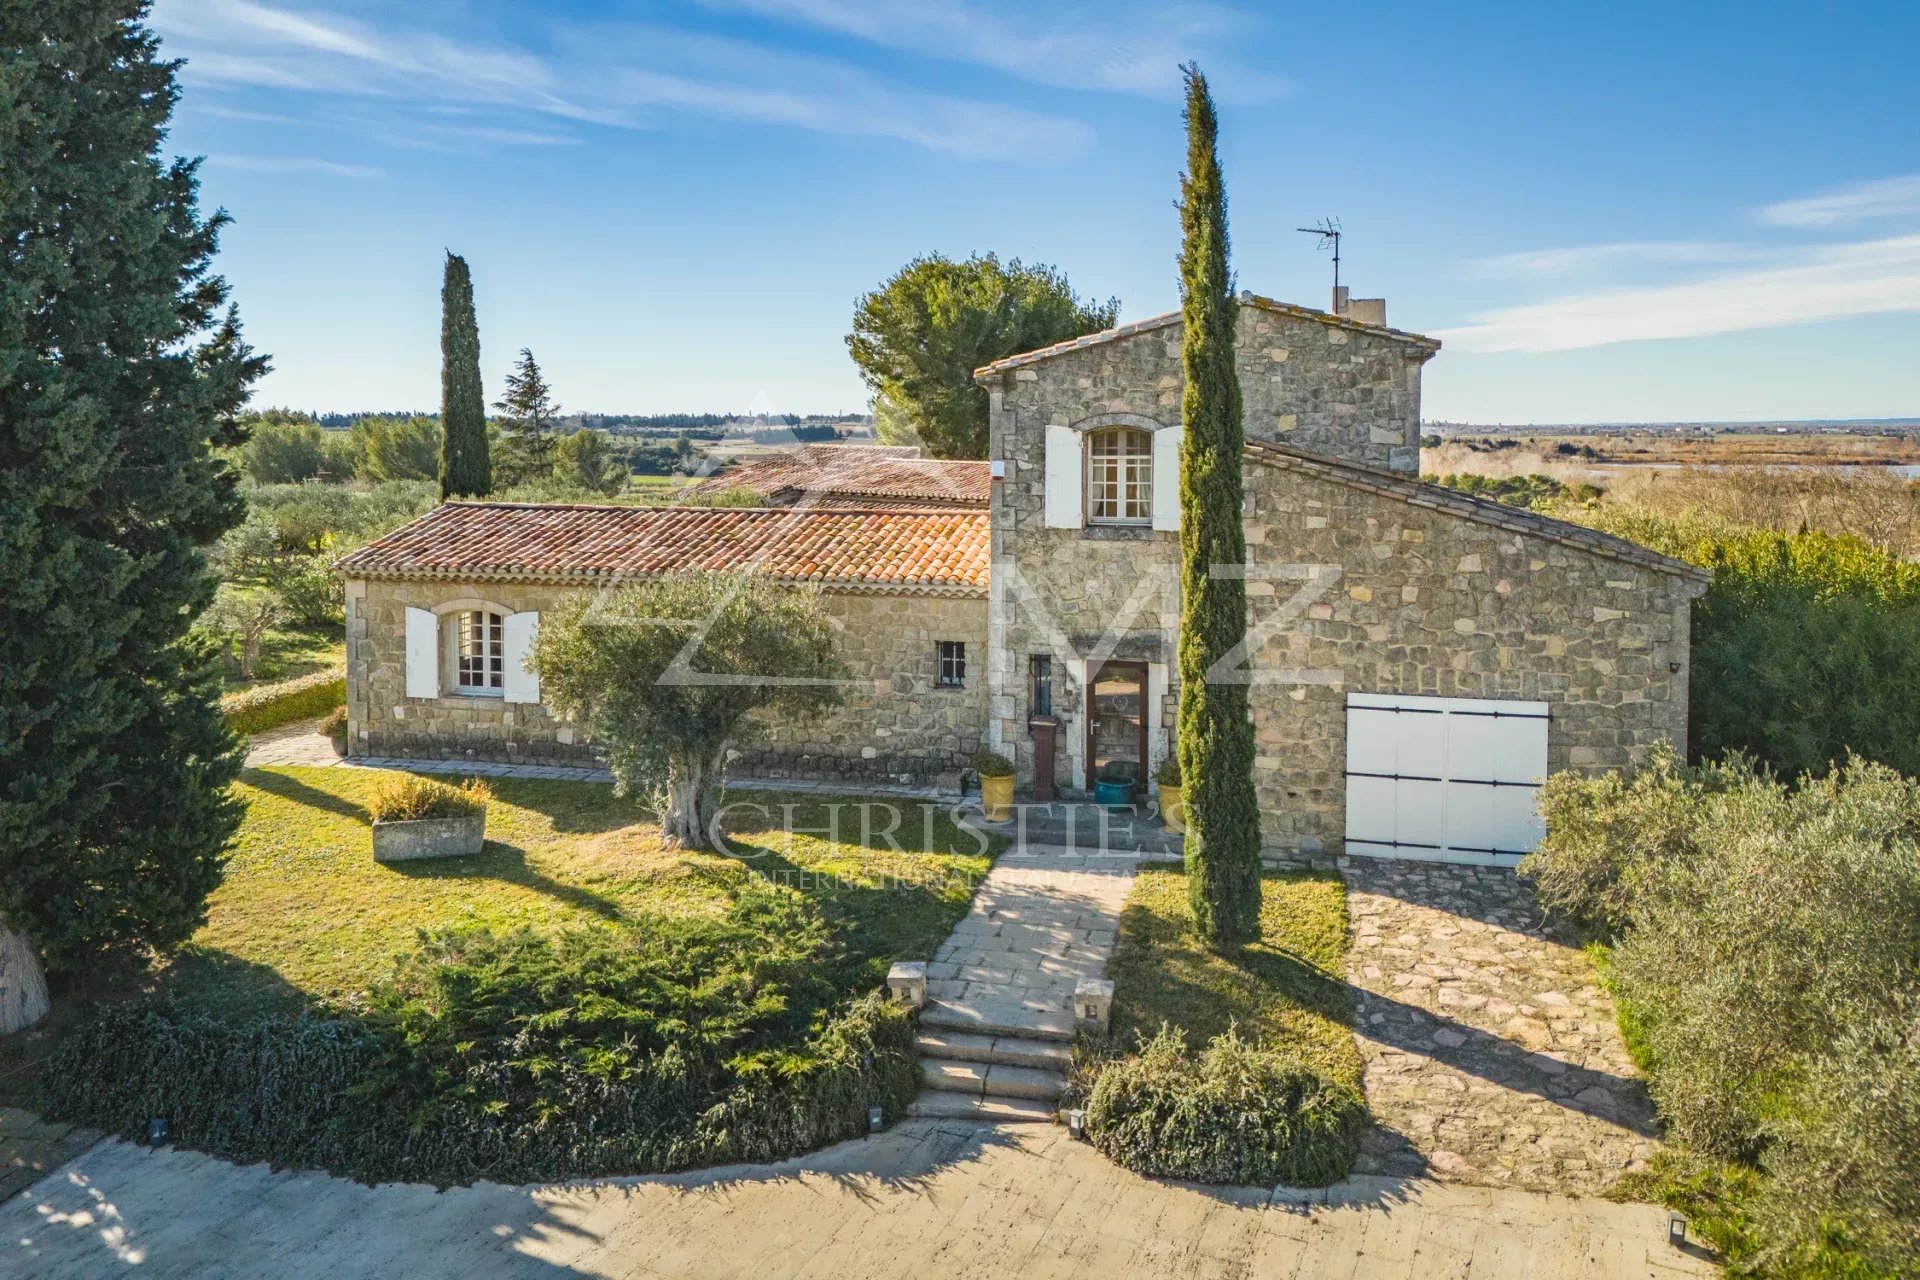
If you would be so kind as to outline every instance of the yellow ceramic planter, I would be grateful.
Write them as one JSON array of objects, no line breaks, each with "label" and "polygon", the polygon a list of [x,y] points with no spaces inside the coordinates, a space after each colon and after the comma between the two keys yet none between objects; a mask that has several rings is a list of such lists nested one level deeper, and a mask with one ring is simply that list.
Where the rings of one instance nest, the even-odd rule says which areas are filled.
[{"label": "yellow ceramic planter", "polygon": [[999,777],[985,776],[981,777],[981,798],[983,811],[987,820],[997,822],[1006,820],[1011,817],[1013,808],[1014,776],[1008,775]]},{"label": "yellow ceramic planter", "polygon": [[1176,834],[1183,834],[1186,829],[1184,821],[1184,811],[1182,803],[1182,787],[1163,783],[1158,786],[1160,812],[1168,830]]}]

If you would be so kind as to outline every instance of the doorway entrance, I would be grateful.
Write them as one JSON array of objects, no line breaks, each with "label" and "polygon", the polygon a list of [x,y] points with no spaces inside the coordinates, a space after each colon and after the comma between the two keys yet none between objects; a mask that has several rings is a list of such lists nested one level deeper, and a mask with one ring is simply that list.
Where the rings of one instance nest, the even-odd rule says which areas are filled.
[{"label": "doorway entrance", "polygon": [[1108,662],[1090,671],[1087,692],[1087,786],[1090,790],[1098,780],[1128,780],[1134,784],[1136,797],[1141,796],[1146,779],[1146,763],[1148,756],[1148,720],[1147,713],[1148,665],[1144,662]]}]

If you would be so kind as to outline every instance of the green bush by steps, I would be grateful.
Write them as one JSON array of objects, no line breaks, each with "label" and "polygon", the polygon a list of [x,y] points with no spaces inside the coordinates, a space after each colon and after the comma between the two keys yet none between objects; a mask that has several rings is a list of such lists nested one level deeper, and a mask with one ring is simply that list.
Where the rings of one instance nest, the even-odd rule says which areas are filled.
[{"label": "green bush by steps", "polygon": [[1108,1158],[1140,1174],[1222,1184],[1324,1186],[1348,1175],[1367,1114],[1358,1091],[1285,1054],[1256,1048],[1230,1029],[1196,1055],[1190,1051],[1183,1031],[1164,1027],[1137,1055],[1106,1065],[1093,1089],[1087,1116],[1089,1138]]},{"label": "green bush by steps", "polygon": [[345,670],[335,668],[222,696],[221,709],[231,729],[241,737],[256,734],[299,720],[323,716],[331,710],[344,705],[346,689]]},{"label": "green bush by steps", "polygon": [[582,927],[552,936],[467,929],[431,934],[347,1016],[269,1018],[232,1025],[165,1003],[110,1006],[63,1042],[44,1085],[48,1112],[139,1139],[154,1116],[168,1120],[170,1141],[232,1159],[321,1168],[368,1182],[398,1179],[448,1185],[483,1178],[509,1182],[660,1172],[734,1161],[777,1159],[866,1132],[870,1105],[897,1119],[919,1085],[908,1017],[873,994],[845,1002],[825,975],[835,972],[836,945],[814,906],[794,896],[768,892],[741,898],[718,920],[647,918],[630,925]]}]

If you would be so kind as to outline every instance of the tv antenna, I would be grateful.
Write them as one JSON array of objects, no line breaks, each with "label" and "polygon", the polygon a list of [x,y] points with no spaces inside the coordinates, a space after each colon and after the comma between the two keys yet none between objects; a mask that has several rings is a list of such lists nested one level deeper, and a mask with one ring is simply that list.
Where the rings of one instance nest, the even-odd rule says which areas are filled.
[{"label": "tv antenna", "polygon": [[1341,224],[1337,218],[1323,218],[1317,226],[1295,228],[1298,232],[1318,236],[1317,248],[1324,250],[1331,248],[1334,275],[1333,282],[1336,292],[1340,284],[1340,250],[1342,234]]}]

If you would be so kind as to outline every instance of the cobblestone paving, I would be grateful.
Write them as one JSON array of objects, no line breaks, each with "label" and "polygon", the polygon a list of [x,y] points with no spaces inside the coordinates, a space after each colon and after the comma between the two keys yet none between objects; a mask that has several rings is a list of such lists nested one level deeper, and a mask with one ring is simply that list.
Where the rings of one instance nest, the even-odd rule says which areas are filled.
[{"label": "cobblestone paving", "polygon": [[0,1107],[0,1202],[34,1184],[47,1172],[81,1155],[100,1140],[101,1135],[94,1131],[43,1119],[30,1112],[8,1107]]},{"label": "cobblestone paving", "polygon": [[885,1133],[773,1165],[735,1166],[664,1177],[597,1180],[552,1186],[366,1186],[318,1173],[240,1166],[194,1153],[107,1141],[0,1209],[0,1275],[25,1280],[131,1275],[329,1280],[399,1276],[412,1280],[704,1277],[834,1280],[933,1280],[937,1277],[1258,1277],[1262,1280],[1673,1280],[1714,1274],[1709,1262],[1664,1244],[1664,1214],[1656,1207],[1375,1177],[1352,1178],[1324,1192],[1197,1186],[1150,1181],[1119,1168],[1057,1126],[991,1126],[910,1120]]},{"label": "cobblestone paving", "polygon": [[1522,881],[1506,871],[1355,857],[1341,862],[1349,893],[1352,945],[1348,964],[1358,1007],[1356,1030],[1363,1055],[1368,1104],[1379,1122],[1363,1159],[1368,1172],[1406,1174],[1423,1170],[1457,1182],[1588,1194],[1600,1192],[1653,1154],[1657,1132],[1650,1103],[1617,1031],[1613,1008],[1586,956],[1555,929],[1543,928],[1541,914]]}]

